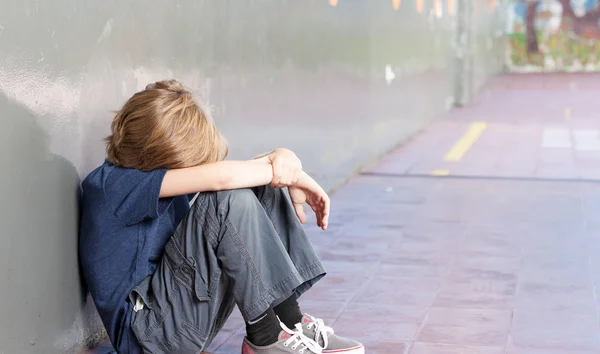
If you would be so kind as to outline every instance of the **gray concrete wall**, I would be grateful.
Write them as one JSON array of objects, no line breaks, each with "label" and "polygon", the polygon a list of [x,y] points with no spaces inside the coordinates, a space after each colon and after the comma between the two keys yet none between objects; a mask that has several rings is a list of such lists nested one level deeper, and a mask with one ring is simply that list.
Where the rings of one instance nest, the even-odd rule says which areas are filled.
[{"label": "gray concrete wall", "polygon": [[490,77],[502,71],[504,66],[505,48],[505,41],[503,29],[506,11],[498,7],[498,0],[483,1],[479,0],[456,0],[458,5],[452,49],[454,77],[453,83],[454,87],[453,93],[456,105],[460,106],[465,105],[472,101],[480,90]]},{"label": "gray concrete wall", "polygon": [[302,158],[307,170],[330,189],[358,168],[412,135],[452,105],[453,97],[454,57],[450,51],[456,17],[433,11],[434,0],[425,0],[420,14],[414,2],[402,1],[397,11],[389,0],[280,0],[74,1],[0,0],[0,167],[0,194],[4,200],[0,221],[0,354],[60,353],[74,350],[96,340],[102,327],[79,279],[77,260],[77,197],[79,181],[105,158],[102,139],[107,134],[113,113],[130,95],[152,81],[168,78],[181,79],[207,102],[231,146],[232,158],[246,158],[281,145],[293,149]]}]

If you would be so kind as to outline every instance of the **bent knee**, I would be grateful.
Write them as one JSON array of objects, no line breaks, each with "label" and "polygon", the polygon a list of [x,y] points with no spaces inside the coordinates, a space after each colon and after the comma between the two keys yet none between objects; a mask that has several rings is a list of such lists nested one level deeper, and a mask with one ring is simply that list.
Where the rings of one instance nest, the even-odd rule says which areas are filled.
[{"label": "bent knee", "polygon": [[243,188],[245,189],[237,189],[233,190],[221,191],[217,192],[218,198],[222,205],[227,205],[229,209],[235,208],[235,209],[239,208],[243,209],[252,208],[260,206],[257,197],[251,189]]}]

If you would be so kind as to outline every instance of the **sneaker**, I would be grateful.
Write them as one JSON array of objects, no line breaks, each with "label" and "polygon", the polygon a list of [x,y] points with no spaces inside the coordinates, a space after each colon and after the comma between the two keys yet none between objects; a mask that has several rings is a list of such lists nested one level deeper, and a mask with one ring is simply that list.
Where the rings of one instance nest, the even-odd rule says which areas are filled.
[{"label": "sneaker", "polygon": [[304,328],[304,334],[315,341],[322,349],[323,354],[339,353],[350,354],[364,354],[365,350],[363,345],[359,342],[336,335],[331,327],[325,325],[322,319],[318,319],[308,315],[304,315],[302,319],[302,325]]},{"label": "sneaker", "polygon": [[242,354],[287,354],[291,353],[298,354],[322,354],[322,347],[318,345],[315,341],[306,336],[304,332],[304,328],[302,324],[297,324],[295,330],[290,329],[282,323],[280,323],[283,330],[279,333],[278,341],[273,344],[266,346],[256,346],[251,343],[245,337],[242,347]]}]

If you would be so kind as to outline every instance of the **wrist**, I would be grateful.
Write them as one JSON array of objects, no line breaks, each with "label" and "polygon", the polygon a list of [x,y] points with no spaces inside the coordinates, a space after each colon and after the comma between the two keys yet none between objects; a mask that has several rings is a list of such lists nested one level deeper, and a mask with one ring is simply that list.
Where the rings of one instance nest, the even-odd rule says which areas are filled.
[{"label": "wrist", "polygon": [[271,164],[271,161],[268,154],[266,155],[256,157],[252,160],[248,161],[254,163],[258,163]]},{"label": "wrist", "polygon": [[275,151],[271,151],[266,153],[260,154],[254,157],[254,160],[260,160],[266,158],[268,159],[269,155],[270,155]]},{"label": "wrist", "polygon": [[301,171],[299,176],[298,181],[294,186],[301,188],[309,188],[314,184],[314,180],[305,172]]}]

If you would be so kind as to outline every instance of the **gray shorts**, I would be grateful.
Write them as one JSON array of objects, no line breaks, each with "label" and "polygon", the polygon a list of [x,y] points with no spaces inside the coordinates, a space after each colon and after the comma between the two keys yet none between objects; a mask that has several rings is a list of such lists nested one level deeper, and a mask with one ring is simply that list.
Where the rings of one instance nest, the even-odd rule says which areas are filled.
[{"label": "gray shorts", "polygon": [[325,270],[302,228],[284,190],[265,187],[199,194],[190,211],[167,244],[162,258],[155,273],[140,283],[130,294],[130,299],[135,305],[131,326],[145,353],[160,353],[197,354],[207,347],[226,321],[236,304],[246,320],[255,319],[270,307],[278,304],[294,293],[299,296],[325,275]]}]

